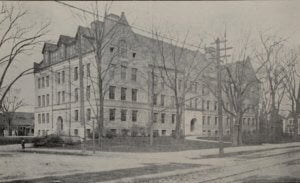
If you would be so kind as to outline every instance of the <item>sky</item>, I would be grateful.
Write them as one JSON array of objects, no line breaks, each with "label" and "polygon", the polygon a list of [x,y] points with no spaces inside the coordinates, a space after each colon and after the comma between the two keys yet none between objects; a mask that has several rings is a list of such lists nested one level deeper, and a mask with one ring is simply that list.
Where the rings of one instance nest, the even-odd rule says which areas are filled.
[{"label": "sky", "polygon": [[[177,37],[182,40],[188,33],[188,42],[197,45],[203,39],[208,43],[213,41],[216,37],[224,35],[225,27],[227,35],[228,43],[234,45],[246,34],[257,36],[258,31],[270,30],[283,37],[287,37],[291,46],[297,48],[300,44],[300,1],[291,1],[223,1],[215,2],[203,1],[199,2],[195,1],[188,2],[188,1],[173,2],[169,1],[162,2],[152,1],[146,1],[138,2],[128,1],[112,2],[110,12],[119,15],[124,12],[130,25],[133,25],[144,29],[150,31],[154,28],[159,30],[163,34]],[[56,2],[50,1],[41,2],[37,1],[26,1],[21,3],[22,7],[28,10],[28,15],[24,20],[24,25],[30,23],[50,22],[49,32],[44,39],[50,42],[56,43],[60,34],[74,36],[77,30],[78,25],[87,26],[92,17],[88,17],[87,21],[83,19],[84,15],[82,12],[68,8]],[[28,105],[20,111],[34,112],[34,89],[33,74],[23,78],[17,82],[15,88],[21,88],[20,96]],[[29,56],[24,56],[22,63],[15,66],[10,72],[12,74],[25,68],[32,67],[34,62],[40,62],[42,58],[41,50],[43,45],[39,45]],[[96,2],[67,1],[66,3],[91,11]],[[105,2],[98,2],[99,8],[103,10]]]}]

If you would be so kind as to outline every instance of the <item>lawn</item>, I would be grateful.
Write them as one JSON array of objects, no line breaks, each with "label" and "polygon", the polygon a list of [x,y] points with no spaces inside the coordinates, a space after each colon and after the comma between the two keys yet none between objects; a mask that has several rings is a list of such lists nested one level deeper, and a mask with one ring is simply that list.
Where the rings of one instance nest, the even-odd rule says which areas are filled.
[{"label": "lawn", "polygon": [[[204,142],[187,140],[183,139],[175,139],[171,137],[155,137],[152,146],[150,146],[149,141],[149,137],[116,137],[111,139],[105,138],[102,139],[102,147],[100,148],[99,144],[96,144],[96,150],[106,151],[123,152],[170,152],[174,151],[193,150],[201,149],[216,148],[218,147],[218,143]],[[81,144],[77,145],[67,145],[63,148],[72,149],[81,149]],[[87,140],[87,149],[92,151],[93,145],[92,140]],[[225,144],[223,145],[227,147],[231,145]],[[98,142],[98,140],[95,141]]]}]

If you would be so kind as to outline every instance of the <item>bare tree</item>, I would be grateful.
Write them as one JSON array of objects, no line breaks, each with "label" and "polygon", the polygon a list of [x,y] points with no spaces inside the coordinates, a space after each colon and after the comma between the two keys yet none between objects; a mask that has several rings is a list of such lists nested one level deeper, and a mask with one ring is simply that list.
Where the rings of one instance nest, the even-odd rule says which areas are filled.
[{"label": "bare tree", "polygon": [[299,79],[299,75],[298,75],[296,70],[297,54],[292,50],[286,50],[282,61],[283,68],[286,70],[284,72],[285,78],[284,80],[286,88],[286,95],[288,99],[290,106],[290,110],[289,110],[292,115],[294,122],[294,136],[298,136],[298,113],[297,108],[299,108],[299,102],[298,98],[299,94],[297,90],[298,90],[299,85],[297,83]]},{"label": "bare tree", "polygon": [[22,99],[17,96],[18,91],[14,90],[11,89],[7,94],[3,101],[1,111],[3,118],[4,116],[4,121],[6,124],[8,128],[9,136],[13,135],[12,134],[12,124],[15,114],[15,112],[25,105]]},{"label": "bare tree", "polygon": [[175,40],[171,39],[166,39],[160,35],[158,31],[156,31],[153,33],[155,40],[152,46],[153,57],[152,58],[156,65],[160,75],[165,84],[171,91],[175,101],[176,117],[175,138],[179,138],[183,135],[182,131],[182,124],[186,101],[192,100],[194,98],[199,96],[197,95],[192,97],[187,94],[192,92],[196,88],[201,76],[202,76],[203,71],[211,64],[206,62],[203,54],[199,51],[202,45],[202,40],[195,50],[191,50],[187,48],[188,46],[187,41],[188,35],[187,33],[182,43],[179,39]]},{"label": "bare tree", "polygon": [[30,52],[43,41],[41,40],[47,31],[48,23],[41,25],[40,29],[33,25],[24,25],[23,20],[27,17],[28,11],[23,9],[20,5],[13,3],[1,2],[0,19],[0,64],[1,68],[0,77],[0,110],[2,110],[4,101],[7,95],[14,84],[23,76],[32,72],[32,68],[22,70],[16,74],[16,76],[8,78],[8,73],[12,70],[13,66],[19,64],[20,58],[25,55],[31,53]]},{"label": "bare tree", "polygon": [[267,126],[267,132],[265,133],[269,135],[270,140],[274,140],[282,133],[281,124],[281,118],[279,115],[280,108],[286,91],[285,74],[285,66],[280,63],[283,61],[283,56],[284,52],[283,49],[285,45],[286,39],[280,37],[275,35],[271,35],[266,33],[260,32],[259,35],[259,43],[255,53],[256,59],[262,64],[262,68],[259,74],[260,79],[263,83],[262,87],[264,87],[264,94],[266,100],[264,104],[267,109],[266,112]]}]

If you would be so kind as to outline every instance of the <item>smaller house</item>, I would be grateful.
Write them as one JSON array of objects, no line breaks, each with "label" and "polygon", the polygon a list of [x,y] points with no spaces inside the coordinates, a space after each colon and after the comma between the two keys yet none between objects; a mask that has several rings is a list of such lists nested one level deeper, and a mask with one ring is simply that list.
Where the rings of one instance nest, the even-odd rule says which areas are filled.
[{"label": "smaller house", "polygon": [[6,113],[0,114],[0,136],[9,136],[9,125],[8,121],[11,116],[11,123],[10,127],[11,131],[11,136],[32,136],[34,133],[34,115],[33,113],[21,112],[16,112],[13,114],[8,112]]}]

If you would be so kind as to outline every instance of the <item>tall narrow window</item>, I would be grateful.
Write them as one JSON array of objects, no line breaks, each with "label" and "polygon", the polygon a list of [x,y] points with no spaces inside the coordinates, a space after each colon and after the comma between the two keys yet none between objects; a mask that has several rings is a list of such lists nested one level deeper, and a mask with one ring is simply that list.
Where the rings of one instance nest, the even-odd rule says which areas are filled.
[{"label": "tall narrow window", "polygon": [[42,117],[42,123],[45,123],[45,114],[43,112]]},{"label": "tall narrow window", "polygon": [[57,104],[60,104],[60,98],[61,92],[58,92],[57,95]]},{"label": "tall narrow window", "polygon": [[121,112],[121,121],[126,121],[127,111],[128,110],[122,109]]},{"label": "tall narrow window", "polygon": [[195,109],[197,109],[198,105],[197,107],[198,103],[198,98],[195,98]]},{"label": "tall narrow window", "polygon": [[218,104],[218,103],[219,102],[215,101],[214,109],[216,112]]},{"label": "tall narrow window", "polygon": [[132,68],[131,75],[131,79],[132,81],[136,81],[137,79],[137,69],[136,68]]},{"label": "tall narrow window", "polygon": [[136,103],[137,99],[137,89],[132,89],[132,101],[135,101]]},{"label": "tall narrow window", "polygon": [[46,116],[46,122],[49,123],[50,122],[49,113],[47,113]]},{"label": "tall narrow window", "polygon": [[114,121],[115,119],[115,113],[116,109],[109,109],[109,117],[110,121]]},{"label": "tall narrow window", "polygon": [[74,70],[74,79],[75,81],[78,80],[78,67],[75,67]]},{"label": "tall narrow window", "polygon": [[122,87],[121,90],[121,100],[126,100],[126,92],[127,88]]},{"label": "tall narrow window", "polygon": [[157,121],[158,113],[154,113],[153,116],[153,123],[156,123]]},{"label": "tall narrow window", "polygon": [[42,98],[42,105],[44,108],[45,104],[45,95],[43,95]]},{"label": "tall narrow window", "polygon": [[90,77],[90,63],[87,63],[86,69],[87,71],[87,77]]},{"label": "tall narrow window", "polygon": [[126,73],[127,67],[123,65],[121,67],[121,78],[122,80],[126,80]]},{"label": "tall narrow window", "polygon": [[157,105],[157,94],[154,94],[153,97],[153,105]]},{"label": "tall narrow window", "polygon": [[207,110],[211,109],[210,108],[210,101],[208,99],[207,104]]},{"label": "tall narrow window", "polygon": [[78,121],[79,119],[79,112],[80,111],[76,110],[74,112],[74,117],[75,121]]},{"label": "tall narrow window", "polygon": [[109,69],[109,71],[110,79],[114,79],[115,71],[115,65],[113,64],[112,63]]},{"label": "tall narrow window", "polygon": [[49,106],[50,100],[50,95],[48,93],[46,96],[46,105]]},{"label": "tall narrow window", "polygon": [[125,40],[120,40],[119,45],[119,56],[124,58],[127,57],[127,45]]},{"label": "tall narrow window", "polygon": [[176,114],[172,114],[172,121],[171,119],[173,125],[175,122]]},{"label": "tall narrow window", "polygon": [[89,100],[90,100],[90,90],[91,86],[89,84],[86,89],[86,99]]},{"label": "tall narrow window", "polygon": [[161,113],[161,123],[165,123],[165,113]]},{"label": "tall narrow window", "polygon": [[38,114],[38,122],[40,125],[41,121],[41,114]]},{"label": "tall narrow window", "polygon": [[75,101],[76,103],[79,99],[79,97],[78,88],[75,88]]},{"label": "tall narrow window", "polygon": [[60,77],[60,72],[58,72],[57,75],[57,83],[60,84],[60,79],[61,75]]},{"label": "tall narrow window", "polygon": [[138,111],[137,110],[133,110],[132,113],[132,121],[135,122],[137,121],[137,115]]},{"label": "tall narrow window", "polygon": [[165,104],[165,95],[161,95],[161,106],[164,106]]},{"label": "tall narrow window", "polygon": [[62,83],[65,83],[65,71],[62,71]]},{"label": "tall narrow window", "polygon": [[109,86],[109,99],[115,99],[115,88],[117,87],[113,86]]},{"label": "tall narrow window", "polygon": [[205,125],[205,116],[202,116],[202,125]]},{"label": "tall narrow window", "polygon": [[41,107],[41,96],[38,96],[38,106]]},{"label": "tall narrow window", "polygon": [[41,78],[38,78],[38,88],[41,88]]},{"label": "tall narrow window", "polygon": [[45,79],[46,78],[42,77],[42,88],[46,87],[45,86]]},{"label": "tall narrow window", "polygon": [[182,80],[178,80],[178,90],[181,91]]},{"label": "tall narrow window", "polygon": [[46,86],[49,87],[49,76],[46,76]]},{"label": "tall narrow window", "polygon": [[218,123],[218,117],[215,117],[215,124],[217,127]]},{"label": "tall narrow window", "polygon": [[62,91],[62,103],[66,102],[65,101],[65,91]]},{"label": "tall narrow window", "polygon": [[210,118],[212,117],[208,116],[207,119],[207,125],[210,125]]},{"label": "tall narrow window", "polygon": [[87,121],[90,121],[91,119],[91,109],[89,107],[86,112],[86,117]]},{"label": "tall narrow window", "polygon": [[202,100],[202,110],[205,110],[205,100]]}]

